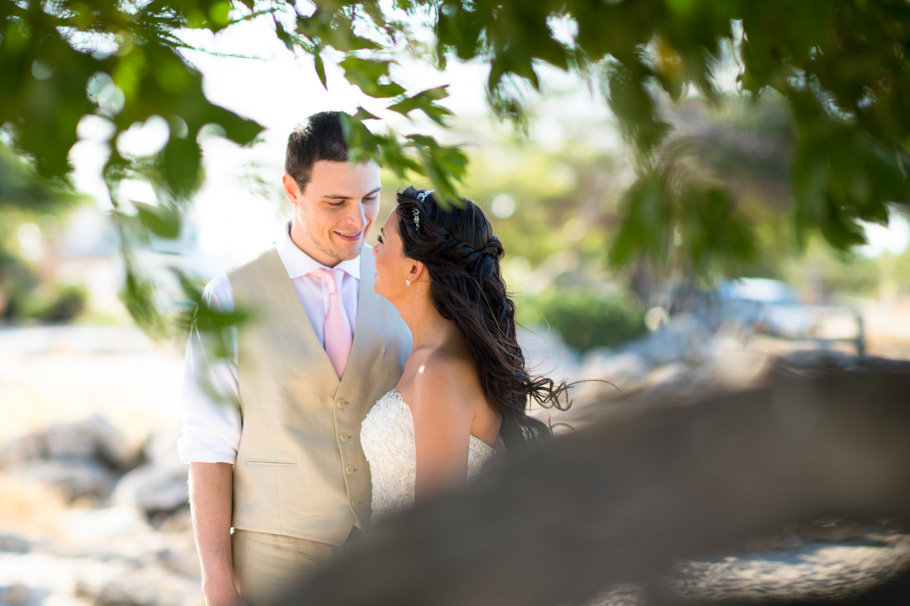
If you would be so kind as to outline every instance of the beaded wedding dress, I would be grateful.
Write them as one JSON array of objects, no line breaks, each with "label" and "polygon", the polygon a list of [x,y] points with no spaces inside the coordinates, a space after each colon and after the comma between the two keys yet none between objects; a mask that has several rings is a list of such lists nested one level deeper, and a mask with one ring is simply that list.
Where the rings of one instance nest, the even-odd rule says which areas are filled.
[{"label": "beaded wedding dress", "polygon": [[[383,516],[413,504],[414,500],[416,471],[416,451],[413,420],[411,410],[398,391],[392,390],[378,400],[363,421],[361,431],[361,443],[370,467],[372,478],[372,520],[375,521]],[[472,434],[469,438],[469,447],[467,476],[470,481],[495,454],[494,448]]]}]

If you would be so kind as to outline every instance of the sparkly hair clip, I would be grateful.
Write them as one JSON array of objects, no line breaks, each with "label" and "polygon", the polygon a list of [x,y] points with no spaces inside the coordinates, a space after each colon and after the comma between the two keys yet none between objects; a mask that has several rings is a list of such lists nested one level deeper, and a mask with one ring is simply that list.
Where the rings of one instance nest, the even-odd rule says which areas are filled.
[{"label": "sparkly hair clip", "polygon": [[[416,194],[416,199],[422,204],[428,196],[432,194],[436,190],[424,190],[426,191],[421,191]],[[418,208],[413,208],[413,220],[415,225],[416,231],[420,231],[420,216]]]}]

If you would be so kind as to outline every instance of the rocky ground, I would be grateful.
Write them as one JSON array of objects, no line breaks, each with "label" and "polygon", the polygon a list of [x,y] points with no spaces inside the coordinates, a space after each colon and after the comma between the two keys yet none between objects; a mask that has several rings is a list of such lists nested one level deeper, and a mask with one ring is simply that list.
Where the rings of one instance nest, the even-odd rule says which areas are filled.
[{"label": "rocky ground", "polygon": [[[201,605],[198,569],[186,505],[185,467],[176,458],[174,447],[179,421],[178,395],[182,369],[180,348],[152,344],[134,330],[62,328],[0,330],[0,399],[9,422],[0,432],[0,605]],[[817,343],[784,343],[759,335],[743,324],[690,315],[679,317],[650,337],[614,350],[596,350],[583,356],[562,347],[556,339],[527,333],[522,337],[529,359],[544,373],[581,382],[571,391],[572,407],[566,412],[538,411],[552,422],[579,426],[630,406],[675,404],[711,390],[736,390],[758,382],[770,369],[784,365],[797,370],[820,364],[846,367],[860,363],[847,346],[820,353]],[[758,537],[739,552],[679,564],[673,575],[659,581],[663,591],[691,599],[777,597],[800,592],[820,597],[839,587],[858,586],[910,567],[910,535],[882,523],[860,525],[841,519],[785,529],[773,536]],[[603,604],[647,604],[641,587],[610,588],[598,601]]]},{"label": "rocky ground", "polygon": [[180,348],[152,344],[136,330],[90,327],[12,329],[0,331],[0,397],[6,422],[0,430],[0,605],[200,605],[199,573],[186,504],[186,469],[177,458],[174,446],[180,419],[178,401],[182,365]]}]

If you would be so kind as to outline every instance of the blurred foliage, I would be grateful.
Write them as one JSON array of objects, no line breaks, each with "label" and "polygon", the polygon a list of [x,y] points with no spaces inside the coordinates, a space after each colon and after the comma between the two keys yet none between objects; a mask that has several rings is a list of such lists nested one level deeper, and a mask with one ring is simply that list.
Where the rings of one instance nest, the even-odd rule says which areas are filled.
[{"label": "blurred foliage", "polygon": [[[13,254],[4,246],[0,246],[0,318],[5,322],[13,321],[24,316],[28,293],[36,286],[38,281],[34,272],[18,256]],[[4,236],[6,234],[0,234],[0,241],[7,240]]]},{"label": "blurred foliage", "polygon": [[[622,198],[611,258],[616,266],[647,263],[659,269],[691,272],[720,271],[755,263],[763,238],[744,211],[748,203],[727,182],[692,169],[690,163],[702,150],[675,139],[672,107],[695,96],[715,105],[733,90],[755,102],[770,95],[779,100],[791,150],[782,164],[773,153],[765,169],[784,168],[798,246],[816,231],[835,249],[845,251],[864,240],[859,221],[887,222],[887,202],[906,204],[910,102],[907,51],[910,46],[910,5],[904,0],[786,0],[644,0],[616,2],[597,0],[396,0],[391,6],[378,0],[343,0],[314,4],[247,0],[159,0],[143,3],[114,0],[57,1],[19,0],[0,4],[0,69],[9,85],[0,88],[0,136],[45,178],[64,178],[70,170],[68,155],[86,116],[109,126],[108,160],[104,168],[121,233],[127,276],[125,297],[134,316],[152,329],[160,323],[153,300],[154,285],[137,266],[130,248],[143,231],[165,236],[179,231],[179,209],[201,183],[200,134],[207,129],[241,145],[254,142],[262,127],[206,100],[201,75],[180,53],[189,46],[178,35],[182,29],[224,30],[240,20],[269,17],[277,38],[293,51],[309,56],[324,84],[326,63],[336,64],[349,81],[396,113],[446,126],[451,112],[443,105],[445,87],[413,92],[395,80],[402,56],[416,56],[441,68],[450,60],[489,62],[488,99],[497,116],[527,127],[528,94],[541,90],[540,69],[543,65],[583,75],[609,104],[634,154],[637,178]],[[428,178],[441,196],[452,196],[466,174],[466,153],[425,134],[369,133],[362,124],[376,116],[361,108],[345,125],[357,159],[375,158],[401,178],[415,172]],[[133,158],[116,146],[122,132],[158,116],[169,126],[166,142],[153,158]],[[118,180],[140,176],[156,179],[164,198],[158,208],[123,209],[116,198]],[[428,45],[422,23],[436,34]]]},{"label": "blurred foliage", "polygon": [[502,133],[497,137],[490,137],[485,145],[467,150],[470,160],[464,188],[470,197],[482,207],[493,224],[495,232],[506,245],[507,260],[519,257],[527,260],[532,268],[537,266],[556,253],[569,249],[579,253],[582,264],[597,265],[601,263],[616,213],[620,188],[612,176],[619,170],[621,162],[616,155],[596,146],[596,142],[579,137],[568,139],[560,149],[549,151],[513,133]]},{"label": "blurred foliage", "polygon": [[65,180],[65,176],[55,179],[42,179],[31,165],[12,151],[4,141],[0,140],[0,212],[9,213],[26,213],[32,216],[43,215],[53,215],[72,208],[80,198],[72,193]]},{"label": "blurred foliage", "polygon": [[0,238],[0,321],[17,322],[30,319],[47,319],[54,321],[62,315],[68,315],[66,310],[72,311],[72,317],[82,310],[73,295],[75,291],[35,293],[40,281],[32,262],[23,251],[22,230],[30,228],[40,234],[42,229],[53,229],[82,200],[70,192],[62,179],[41,179],[29,164],[11,152],[7,146],[0,142]]},{"label": "blurred foliage", "polygon": [[228,356],[229,346],[223,329],[249,320],[253,314],[252,310],[236,309],[230,312],[225,312],[215,309],[207,304],[203,297],[204,285],[201,281],[180,271],[176,271],[182,292],[186,294],[188,300],[177,311],[177,326],[183,332],[187,334],[194,324],[198,330],[211,335],[206,344],[214,349],[209,352],[220,359]]},{"label": "blurred foliage", "polygon": [[643,307],[638,301],[623,292],[605,293],[590,287],[561,287],[556,285],[534,296],[524,298],[518,307],[518,323],[528,327],[545,325],[558,332],[566,344],[582,353],[594,347],[612,347],[640,336],[646,332]]},{"label": "blurred foliage", "polygon": [[21,316],[13,319],[28,320],[35,320],[48,324],[68,323],[74,320],[85,310],[88,297],[88,290],[83,285],[75,285],[43,284],[38,289],[31,291],[25,299]]},{"label": "blurred foliage", "polygon": [[[625,194],[620,212],[621,224],[611,252],[613,263],[619,266],[626,265],[638,255],[645,255],[654,261],[682,268],[686,273],[706,274],[710,262],[728,264],[744,264],[753,260],[756,250],[753,231],[745,216],[737,213],[733,197],[728,189],[686,166],[684,160],[688,151],[685,145],[675,145],[661,155],[660,163],[640,176]],[[674,261],[677,256],[685,257]]]}]

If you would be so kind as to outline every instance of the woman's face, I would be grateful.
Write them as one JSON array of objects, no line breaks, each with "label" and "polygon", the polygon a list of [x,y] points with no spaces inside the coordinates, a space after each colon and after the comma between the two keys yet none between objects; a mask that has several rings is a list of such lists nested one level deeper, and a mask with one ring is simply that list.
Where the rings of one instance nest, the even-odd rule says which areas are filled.
[{"label": "woman's face", "polygon": [[381,296],[393,301],[400,297],[404,289],[408,288],[406,284],[410,269],[413,264],[404,254],[398,226],[399,218],[397,206],[391,212],[380,230],[379,242],[373,247],[376,269],[376,278],[374,286],[374,291]]}]

